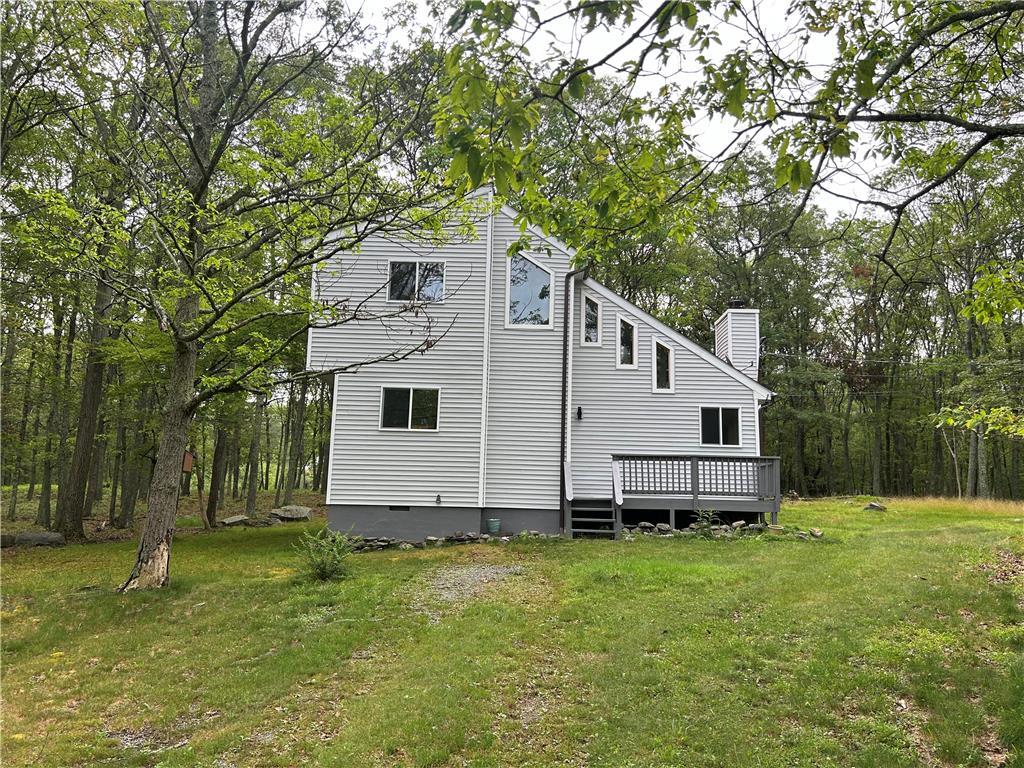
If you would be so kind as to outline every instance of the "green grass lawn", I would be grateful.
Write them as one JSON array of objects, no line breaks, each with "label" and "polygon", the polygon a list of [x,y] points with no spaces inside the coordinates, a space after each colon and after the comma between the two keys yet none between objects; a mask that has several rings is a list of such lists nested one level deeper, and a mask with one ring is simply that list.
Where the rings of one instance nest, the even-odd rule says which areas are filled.
[{"label": "green grass lawn", "polygon": [[[116,542],[3,553],[3,765],[265,766],[471,765],[476,766],[1024,766],[1024,575],[1014,555],[1024,551],[1024,507],[894,499],[885,513],[862,512],[862,501],[836,500],[788,505],[781,521],[826,531],[823,541],[737,540],[546,541],[354,555],[351,578],[334,584],[306,584],[295,572],[294,542],[302,526],[222,530],[179,537],[172,558],[173,586],[163,591],[119,596],[112,592],[133,563],[134,542]],[[431,590],[434,573],[480,564],[515,564],[521,571],[463,603],[445,603]]]}]

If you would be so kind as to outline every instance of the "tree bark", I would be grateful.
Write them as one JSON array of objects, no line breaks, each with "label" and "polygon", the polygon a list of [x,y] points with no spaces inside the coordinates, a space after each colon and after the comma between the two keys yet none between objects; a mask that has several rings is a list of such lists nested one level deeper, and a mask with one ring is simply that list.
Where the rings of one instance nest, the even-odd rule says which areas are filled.
[{"label": "tree bark", "polygon": [[210,478],[209,492],[205,514],[204,523],[206,527],[212,528],[216,526],[216,514],[219,503],[226,489],[226,467],[228,451],[228,432],[219,426],[216,430],[214,450]]},{"label": "tree bark", "polygon": [[259,480],[259,467],[261,431],[266,400],[262,394],[257,394],[253,409],[252,432],[250,439],[248,462],[248,481],[245,514],[251,517],[255,515],[256,510],[257,488]]},{"label": "tree bark", "polygon": [[55,301],[53,313],[54,319],[54,358],[52,371],[53,377],[50,410],[47,420],[47,438],[36,518],[36,524],[48,529],[51,527],[51,503],[54,461],[53,448],[53,437],[55,430],[59,430],[58,443],[58,454],[62,453],[66,421],[60,406],[69,384],[76,326],[77,302],[72,306],[67,343],[66,366],[63,384],[61,380],[61,354],[65,314],[59,302]]},{"label": "tree bark", "polygon": [[298,485],[300,471],[305,459],[304,450],[305,417],[308,379],[301,380],[293,418],[293,423],[291,443],[291,454],[288,466],[288,474],[284,492],[284,505],[292,504],[293,496],[293,491]]},{"label": "tree bark", "polygon": [[[164,587],[169,582],[171,547],[175,525],[183,456],[188,440],[188,431],[193,415],[191,402],[193,394],[198,352],[197,343],[177,340],[167,388],[167,396],[162,414],[159,444],[149,488],[147,515],[134,567],[126,582],[119,589],[120,593],[137,589]],[[194,319],[199,307],[198,295],[190,295],[181,300],[175,317],[182,323]]]},{"label": "tree bark", "polygon": [[97,282],[89,351],[88,351],[74,448],[68,475],[58,494],[57,513],[58,530],[69,540],[84,540],[83,516],[86,492],[103,391],[103,382],[106,366],[100,345],[108,336],[108,326],[104,319],[112,301],[112,287],[101,276]]}]

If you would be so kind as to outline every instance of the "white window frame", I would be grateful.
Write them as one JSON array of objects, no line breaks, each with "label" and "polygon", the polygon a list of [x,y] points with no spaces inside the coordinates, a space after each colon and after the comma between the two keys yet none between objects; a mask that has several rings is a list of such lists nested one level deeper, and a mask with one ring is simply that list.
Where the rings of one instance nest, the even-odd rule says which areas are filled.
[{"label": "white window frame", "polygon": [[[652,336],[651,359],[652,393],[659,394],[675,394],[675,348],[666,340],[661,340],[656,336]],[[659,388],[657,385],[657,348],[659,345],[666,348],[669,353],[668,366],[669,364],[669,388]]]},{"label": "white window frame", "polygon": [[[634,370],[638,369],[639,333],[639,325],[637,321],[621,313],[616,313],[616,335],[615,358],[615,369]],[[623,321],[633,327],[633,364],[621,364],[621,333]]]},{"label": "white window frame", "polygon": [[[703,448],[726,449],[738,449],[744,447],[744,440],[743,417],[744,407],[740,405],[725,404],[721,405],[717,404],[702,403],[697,408],[697,424],[699,445]],[[738,444],[710,443],[704,443],[702,431],[702,415],[701,411],[706,408],[713,408],[719,410],[719,433],[721,438],[723,433],[721,413],[722,409],[733,409],[737,410],[738,426]]]},{"label": "white window frame", "polygon": [[511,279],[511,261],[514,256],[506,256],[505,271],[505,298],[503,310],[504,318],[504,328],[514,330],[553,330],[555,326],[554,321],[554,297],[556,290],[556,284],[554,271],[538,261],[536,257],[532,257],[523,251],[514,255],[524,258],[548,274],[551,288],[549,295],[548,322],[544,324],[510,323]]},{"label": "white window frame", "polygon": [[[385,299],[386,303],[398,305],[414,304],[435,305],[444,304],[447,287],[447,267],[446,260],[427,258],[420,259],[410,258],[388,258],[387,263],[387,275]],[[414,263],[416,267],[414,282],[414,295],[411,300],[395,299],[390,299],[391,275],[391,263]],[[418,300],[419,284],[420,263],[442,264],[442,279],[443,287],[441,299],[433,301],[422,301]]]},{"label": "white window frame", "polygon": [[[440,431],[441,421],[441,410],[442,388],[436,385],[420,384],[392,383],[380,385],[378,417],[378,431],[385,432],[418,433],[435,433]],[[415,429],[411,428],[412,410],[412,390],[436,390],[438,395],[436,428],[431,429]],[[404,427],[383,427],[383,397],[385,389],[405,389],[410,391],[408,426]]]},{"label": "white window frame", "polygon": [[[601,347],[603,339],[603,303],[595,296],[587,292],[581,292],[581,299],[580,322],[580,346],[587,347]],[[597,307],[597,341],[586,341],[586,308],[588,300],[594,302]]]}]

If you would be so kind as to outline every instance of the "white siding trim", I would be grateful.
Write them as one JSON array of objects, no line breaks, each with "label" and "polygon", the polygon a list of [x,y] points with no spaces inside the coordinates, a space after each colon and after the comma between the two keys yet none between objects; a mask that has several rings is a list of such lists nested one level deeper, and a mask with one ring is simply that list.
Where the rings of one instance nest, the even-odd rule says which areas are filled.
[{"label": "white siding trim", "polygon": [[[701,448],[724,449],[740,449],[744,447],[744,440],[743,417],[744,407],[739,405],[729,404],[720,405],[715,403],[702,402],[697,407],[697,417],[698,443]],[[726,408],[737,410],[738,430],[738,437],[739,441],[736,445],[731,444],[717,443],[704,443],[702,433],[701,408],[715,408],[719,409],[719,428],[720,440],[722,437],[722,429],[721,410]]]},{"label": "white siding trim", "polygon": [[504,328],[512,330],[554,330],[555,326],[554,305],[554,295],[556,291],[556,282],[553,270],[545,266],[539,262],[539,256],[532,257],[523,252],[514,254],[525,259],[547,273],[550,281],[548,319],[548,324],[512,324],[509,319],[511,280],[511,257],[506,256],[508,263],[505,273],[505,293],[503,310]]},{"label": "white siding trim", "polygon": [[715,355],[637,307],[592,278],[586,278],[585,285],[595,291],[620,308],[636,316],[696,355],[752,390],[762,399],[768,399],[775,395],[772,391],[720,359]]},{"label": "white siding trim", "polygon": [[[638,367],[639,337],[639,329],[637,321],[621,313],[616,313],[616,320],[615,368],[622,370],[636,370]],[[632,326],[633,330],[633,364],[621,364],[621,331],[623,321]]]},{"label": "white siding trim", "polygon": [[338,379],[341,374],[335,374],[333,384],[333,393],[332,398],[330,444],[329,446],[327,488],[325,496],[325,505],[331,504],[332,480],[332,475],[334,464],[334,455],[337,419],[337,414],[339,395]]},{"label": "white siding trim", "polygon": [[[485,282],[483,332],[482,377],[478,483],[478,505],[482,507],[486,506],[486,477],[488,409],[490,374],[490,341],[492,278],[494,211],[490,209],[487,220]],[[488,204],[493,208],[493,189],[488,190]]]},{"label": "white siding trim", "polygon": [[[395,432],[404,434],[415,433],[437,433],[441,431],[441,412],[442,386],[433,384],[404,383],[380,384],[379,406],[377,424],[377,432]],[[409,412],[409,421],[411,425],[412,413],[412,402],[413,390],[434,390],[438,391],[437,414],[437,426],[433,429],[414,429],[410,427],[382,427],[383,401],[383,394],[386,389],[406,389],[410,391]]]},{"label": "white siding trim", "polygon": [[752,402],[753,410],[755,443],[755,453],[759,456],[761,455],[760,424],[760,412],[761,410],[755,394]]},{"label": "white siding trim", "polygon": [[[580,314],[580,345],[586,347],[601,347],[603,340],[603,304],[596,296],[592,295],[585,291],[581,291]],[[588,300],[594,302],[597,306],[597,326],[598,336],[596,342],[589,342],[585,340],[586,326],[586,304]],[[572,292],[575,293],[575,285]]]},{"label": "white siding trim", "polygon": [[[675,348],[666,340],[663,342],[659,341],[657,337],[652,335],[651,356],[651,386],[653,394],[675,394]],[[657,346],[659,345],[667,349],[669,353],[669,387],[666,389],[661,389],[657,387]]]},{"label": "white siding trim", "polygon": [[[573,337],[573,323],[576,280],[568,277],[569,299],[567,317],[563,320],[569,324],[568,333],[568,342],[566,351],[567,359],[565,401],[564,405],[566,430],[565,439],[565,456],[559,459],[564,463],[571,463],[571,441],[573,409],[572,385]],[[581,304],[585,304],[583,300],[586,294],[581,291]],[[566,474],[566,484],[571,483],[571,478]],[[559,503],[563,503],[560,498]]]}]

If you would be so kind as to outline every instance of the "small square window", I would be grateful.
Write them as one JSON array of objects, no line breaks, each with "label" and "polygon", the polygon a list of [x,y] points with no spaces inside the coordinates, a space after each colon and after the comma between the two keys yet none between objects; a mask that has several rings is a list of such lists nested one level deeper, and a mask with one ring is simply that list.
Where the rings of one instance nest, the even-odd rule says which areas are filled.
[{"label": "small square window", "polygon": [[390,270],[388,290],[388,301],[411,301],[415,294],[416,276],[417,266],[416,262],[394,261],[390,263]]},{"label": "small square window", "polygon": [[389,387],[383,389],[380,414],[380,429],[437,431],[438,425],[439,390],[435,389],[401,388]]},{"label": "small square window", "polygon": [[740,436],[739,408],[700,407],[701,444],[708,445],[740,446]]}]

